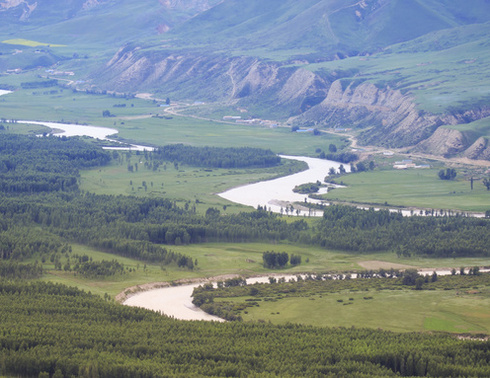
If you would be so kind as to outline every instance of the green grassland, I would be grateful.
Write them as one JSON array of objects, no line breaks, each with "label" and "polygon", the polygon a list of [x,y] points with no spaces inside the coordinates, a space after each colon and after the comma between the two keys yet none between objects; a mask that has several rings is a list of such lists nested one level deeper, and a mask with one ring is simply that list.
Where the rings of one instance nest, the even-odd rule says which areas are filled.
[{"label": "green grassland", "polygon": [[[490,304],[490,292],[487,287],[480,291],[476,290],[474,294],[469,292],[450,290],[446,291],[440,290],[431,291],[395,290],[349,292],[284,298],[277,301],[261,301],[259,307],[248,307],[248,314],[242,314],[244,321],[269,321],[275,324],[297,323],[318,326],[343,327],[358,327],[379,328],[399,332],[441,331],[456,333],[490,333],[490,318],[488,312]],[[369,300],[363,299],[370,296],[374,298]]]},{"label": "green grassland", "polygon": [[450,129],[461,131],[470,142],[473,142],[480,137],[484,137],[488,138],[490,135],[490,118],[489,117],[476,121],[465,124],[445,126]]},{"label": "green grassland", "polygon": [[[81,172],[81,189],[90,192],[101,194],[165,197],[177,201],[190,202],[192,206],[196,206],[198,212],[204,213],[210,207],[228,207],[224,213],[232,213],[247,210],[245,206],[232,203],[216,195],[230,188],[283,175],[301,170],[305,167],[301,162],[285,160],[281,166],[263,169],[207,169],[191,167],[186,165],[179,165],[177,170],[172,163],[163,164],[156,172],[145,167],[145,154],[134,155],[128,159],[123,151],[120,161],[111,163],[111,165]],[[127,164],[138,165],[138,171],[128,172]],[[143,180],[147,185],[146,191],[143,185]]]},{"label": "green grassland", "polygon": [[[182,246],[169,246],[172,251],[184,254],[199,262],[193,271],[172,265],[163,267],[158,264],[153,264],[119,256],[77,244],[72,244],[72,253],[68,255],[73,266],[74,262],[73,255],[86,255],[94,261],[115,260],[124,265],[126,274],[102,278],[86,278],[61,270],[55,270],[54,264],[47,260],[43,265],[45,273],[41,280],[56,282],[80,288],[101,295],[108,294],[113,297],[129,287],[155,282],[168,282],[185,279],[209,278],[224,275],[235,274],[248,277],[261,275],[284,274],[296,274],[308,272],[354,272],[366,270],[363,266],[382,267],[395,267],[437,268],[441,267],[458,269],[462,266],[485,266],[490,264],[489,259],[479,258],[437,259],[409,258],[397,258],[394,253],[360,254],[328,250],[315,246],[292,244],[244,243],[237,244],[229,243],[207,243]],[[262,253],[270,250],[303,256],[301,265],[277,270],[270,270],[263,267],[262,260]],[[68,258],[63,255],[60,260],[63,266]],[[35,256],[25,262],[33,262],[40,259]]]},{"label": "green grassland", "polygon": [[16,39],[12,39],[1,41],[1,43],[13,45],[17,45],[30,47],[45,46],[59,47],[63,47],[66,45],[59,45],[53,44],[34,41],[20,38]]},{"label": "green grassland", "polygon": [[[143,144],[160,146],[173,143],[181,143],[202,146],[232,147],[249,146],[270,149],[277,153],[312,156],[317,148],[327,150],[330,142],[339,146],[343,145],[343,138],[329,133],[315,136],[310,133],[294,134],[289,128],[275,128],[208,121],[194,118],[167,115],[157,102],[133,98],[129,99],[114,97],[110,95],[98,95],[79,92],[75,93],[68,89],[53,87],[28,90],[20,90],[0,98],[0,117],[11,119],[38,120],[86,124],[115,128],[119,130],[118,138],[134,141]],[[17,77],[0,78],[0,84],[20,85],[21,79]],[[114,117],[102,117],[103,110],[109,110]],[[28,77],[21,81],[37,80],[34,77]],[[113,107],[124,103],[126,107]],[[57,93],[50,94],[51,90]]]},{"label": "green grassland", "polygon": [[487,39],[489,26],[485,24],[461,28],[456,32],[443,32],[433,33],[414,41],[394,46],[381,53],[366,57],[355,57],[342,60],[311,64],[304,68],[317,72],[335,72],[342,75],[349,75],[349,71],[356,75],[351,77],[352,81],[369,81],[381,87],[389,86],[394,89],[399,89],[414,96],[419,109],[437,114],[442,113],[450,109],[465,109],[477,107],[483,99],[490,96],[489,87],[490,75],[489,77],[490,53],[488,38]]},{"label": "green grassland", "polygon": [[464,211],[476,211],[483,212],[490,209],[490,193],[479,180],[474,180],[474,189],[471,190],[469,179],[457,177],[454,181],[440,180],[437,175],[439,170],[435,169],[415,169],[411,170],[395,170],[373,171],[346,175],[336,179],[337,183],[341,181],[348,187],[332,190],[324,196],[328,200],[352,202],[359,203],[423,208],[428,209],[454,209]]},{"label": "green grassland", "polygon": [[0,123],[0,125],[3,125],[4,129],[0,131],[0,133],[18,134],[27,135],[40,135],[47,132],[50,132],[50,128],[41,125],[27,124],[18,124]]}]

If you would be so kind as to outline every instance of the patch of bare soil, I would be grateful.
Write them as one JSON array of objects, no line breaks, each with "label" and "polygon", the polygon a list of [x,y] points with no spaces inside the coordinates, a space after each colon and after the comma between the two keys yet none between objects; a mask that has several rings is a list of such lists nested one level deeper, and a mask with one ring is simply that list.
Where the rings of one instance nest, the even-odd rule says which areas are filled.
[{"label": "patch of bare soil", "polygon": [[146,119],[154,117],[150,114],[145,115],[129,116],[127,116],[115,117],[119,120],[131,120]]},{"label": "patch of bare soil", "polygon": [[415,268],[414,266],[403,264],[399,264],[390,262],[373,260],[359,262],[357,264],[364,268],[369,270],[388,269],[404,269]]}]

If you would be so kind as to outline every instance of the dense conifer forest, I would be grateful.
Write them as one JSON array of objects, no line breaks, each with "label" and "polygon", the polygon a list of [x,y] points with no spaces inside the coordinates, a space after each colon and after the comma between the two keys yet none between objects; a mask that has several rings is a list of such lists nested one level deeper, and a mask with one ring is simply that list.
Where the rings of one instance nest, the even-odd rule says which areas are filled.
[{"label": "dense conifer forest", "polygon": [[176,144],[174,145],[169,145],[156,149],[154,156],[154,160],[166,161],[183,163],[198,167],[223,168],[246,168],[259,167],[264,168],[278,165],[281,159],[270,150],[266,150],[258,148],[245,147],[237,148],[232,147],[228,148],[186,146],[182,144]]},{"label": "dense conifer forest", "polygon": [[460,340],[451,335],[410,333],[398,334],[379,330],[307,327],[293,324],[282,326],[258,323],[236,323],[184,322],[168,318],[157,313],[141,309],[126,307],[106,301],[100,297],[61,285],[39,282],[33,283],[0,281],[0,374],[29,377],[66,376],[128,377],[257,376],[281,377],[344,376],[360,377],[375,376],[461,376],[486,377],[490,375],[490,347],[488,342]]}]

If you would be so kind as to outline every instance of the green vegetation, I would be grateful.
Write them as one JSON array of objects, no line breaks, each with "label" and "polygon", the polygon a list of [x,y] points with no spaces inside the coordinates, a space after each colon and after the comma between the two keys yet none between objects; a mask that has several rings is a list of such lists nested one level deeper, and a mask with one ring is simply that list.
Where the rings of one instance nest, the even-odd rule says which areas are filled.
[{"label": "green vegetation", "polygon": [[319,181],[315,183],[307,183],[296,186],[293,190],[294,192],[302,194],[308,194],[317,193],[321,187],[321,183]]},{"label": "green vegetation", "polygon": [[[445,30],[429,34],[422,38],[392,46],[382,53],[373,55],[365,59],[355,57],[337,61],[324,62],[304,67],[314,72],[340,72],[347,73],[345,80],[354,81],[354,75],[356,80],[369,81],[381,87],[388,85],[392,88],[399,89],[406,93],[412,93],[416,98],[418,107],[422,110],[438,114],[443,113],[448,110],[456,112],[466,109],[475,109],[479,107],[481,101],[488,96],[487,85],[489,77],[480,73],[488,71],[489,60],[488,43],[488,24],[466,26],[455,30]],[[466,91],[470,86],[472,91]]]},{"label": "green vegetation", "polygon": [[275,324],[286,324],[290,322],[313,326],[360,327],[380,328],[400,332],[441,331],[455,333],[490,333],[490,323],[486,315],[490,300],[489,284],[490,274],[455,276],[426,276],[422,278],[420,287],[413,282],[410,287],[404,284],[406,274],[392,269],[363,273],[366,278],[348,279],[351,275],[307,275],[304,279],[301,275],[289,282],[274,281],[270,284],[255,284],[238,287],[227,285],[214,289],[208,286],[203,286],[194,290],[194,299],[206,312],[217,313],[230,320],[257,321],[270,321]]},{"label": "green vegetation", "polygon": [[283,252],[265,251],[262,256],[264,267],[269,268],[267,269],[283,268],[286,266],[289,260],[289,255],[285,252]]},{"label": "green vegetation", "polygon": [[[251,210],[247,207],[229,202],[216,195],[230,188],[266,179],[270,179],[283,175],[294,173],[304,169],[304,164],[298,161],[284,160],[278,167],[246,169],[218,169],[198,168],[182,164],[175,165],[169,162],[161,164],[155,172],[150,166],[151,161],[149,155],[119,153],[119,158],[106,166],[81,172],[81,189],[87,191],[100,194],[119,195],[131,195],[141,197],[157,197],[172,198],[183,206],[196,207],[198,213],[204,214],[209,207],[227,207],[222,213],[233,213]],[[132,166],[132,172],[128,167]]]},{"label": "green vegetation", "polygon": [[[115,128],[119,131],[115,139],[136,141],[140,144],[158,146],[179,143],[195,146],[224,147],[249,147],[269,149],[276,153],[299,155],[314,155],[315,149],[327,149],[329,144],[344,145],[342,137],[323,133],[319,137],[309,133],[293,134],[286,128],[271,128],[260,126],[231,124],[170,115],[158,105],[163,102],[143,100],[128,94],[118,96],[78,92],[74,93],[71,89],[56,87],[27,90],[20,90],[0,98],[2,106],[1,118],[9,120],[44,120],[80,124],[87,124]],[[2,78],[1,82],[19,88],[22,82],[45,82],[35,77],[23,77],[14,77]],[[116,117],[103,117],[102,112],[108,109]],[[113,108],[122,103],[127,106]]]},{"label": "green vegetation", "polygon": [[182,376],[236,376],[267,375],[273,377],[333,375],[366,376],[424,375],[437,376],[488,376],[490,372],[485,361],[488,357],[487,343],[459,340],[448,335],[398,334],[377,330],[346,328],[320,328],[297,325],[278,326],[267,324],[216,324],[205,322],[184,322],[164,317],[157,313],[115,304],[93,295],[60,285],[41,283],[10,283],[0,280],[0,310],[1,374],[21,376],[83,376],[96,374],[101,377],[127,376],[140,377],[151,375]]},{"label": "green vegetation", "polygon": [[63,47],[66,45],[52,45],[48,43],[38,42],[30,40],[22,39],[23,38],[18,38],[16,39],[12,39],[1,41],[1,43],[7,44],[24,46],[33,47],[42,46],[59,47]]},{"label": "green vegetation", "polygon": [[438,177],[442,180],[453,180],[456,178],[457,174],[454,168],[447,168],[446,171],[442,170],[441,169],[438,173]]},{"label": "green vegetation", "polygon": [[[347,148],[347,138],[321,132],[316,119],[306,120],[313,133],[291,133],[291,125],[274,121],[244,125],[222,120],[227,115],[285,121],[322,103],[333,81],[339,80],[343,90],[367,83],[414,96],[420,113],[449,114],[464,122],[486,115],[489,92],[489,2],[478,0],[463,8],[457,0],[394,0],[379,9],[376,2],[305,0],[173,2],[136,1],[96,2],[76,0],[40,2],[30,12],[8,3],[0,13],[0,32],[12,39],[0,43],[0,88],[14,91],[0,99],[0,375],[34,377],[87,376],[113,377],[192,376],[282,377],[297,376],[489,376],[489,341],[459,339],[447,332],[479,338],[489,334],[489,274],[479,274],[478,266],[489,266],[490,221],[448,216],[449,210],[490,212],[487,176],[458,169],[457,176],[447,169],[449,180],[438,180],[437,169],[412,171],[373,171],[335,176],[349,187],[329,192],[326,198],[341,202],[421,207],[429,217],[405,217],[387,212],[331,206],[320,219],[283,216],[230,203],[214,195],[231,187],[296,172],[305,167],[300,162],[282,161],[274,154],[307,155],[338,160],[362,172],[369,167]],[[221,324],[177,321],[162,314],[115,304],[111,297],[143,289],[142,284],[178,285],[181,280],[237,274],[220,282],[218,290],[206,284],[195,298],[208,311],[238,322]],[[99,125],[119,129],[116,139],[160,147],[155,153],[103,151],[98,141],[81,138],[33,138],[48,131],[45,127],[15,123],[23,119]],[[488,119],[447,127],[461,131],[467,143],[490,137]],[[162,62],[158,75],[148,69],[138,82],[121,80],[116,66],[127,68],[127,56],[141,68]],[[419,277],[415,267],[456,267],[473,266],[471,275]],[[300,283],[270,278],[271,285],[245,285],[244,277],[273,273],[305,276]],[[161,99],[143,100],[135,93],[150,91]],[[376,141],[377,135],[362,134],[361,142]],[[306,184],[299,190],[314,191],[321,183]],[[125,74],[137,79],[139,71],[132,66]],[[207,104],[214,99],[226,100],[226,104]],[[169,77],[167,69],[175,69],[177,79]],[[203,2],[215,8],[202,13]],[[413,135],[393,143],[406,143]],[[357,272],[361,278],[345,279]],[[407,269],[404,273],[387,267]]]},{"label": "green vegetation", "polygon": [[325,208],[321,222],[317,227],[318,232],[313,234],[310,242],[329,248],[363,252],[386,250],[395,250],[397,255],[413,255],[443,257],[472,256],[490,256],[488,246],[490,242],[490,222],[486,219],[467,218],[462,216],[444,217],[431,216],[423,217],[419,216],[405,217],[400,213],[394,213],[387,210],[375,211],[372,207],[368,210],[359,210],[352,207],[333,205]]},{"label": "green vegetation", "polygon": [[227,168],[247,168],[260,167],[265,168],[279,165],[281,158],[275,154],[270,150],[265,150],[257,148],[246,147],[238,148],[220,148],[183,146],[183,144],[169,145],[159,148],[152,154],[153,160],[157,160],[158,165],[155,167],[156,162],[153,162],[153,169],[157,170],[159,165],[166,161],[174,163],[184,163],[196,167]]},{"label": "green vegetation", "polygon": [[469,179],[459,178],[453,181],[438,180],[438,169],[418,169],[416,170],[389,170],[364,172],[335,178],[335,182],[347,184],[347,188],[335,189],[322,197],[329,200],[369,204],[420,208],[427,209],[452,209],[462,211],[476,211],[483,212],[490,209],[490,197],[484,186],[476,180],[472,191]]}]

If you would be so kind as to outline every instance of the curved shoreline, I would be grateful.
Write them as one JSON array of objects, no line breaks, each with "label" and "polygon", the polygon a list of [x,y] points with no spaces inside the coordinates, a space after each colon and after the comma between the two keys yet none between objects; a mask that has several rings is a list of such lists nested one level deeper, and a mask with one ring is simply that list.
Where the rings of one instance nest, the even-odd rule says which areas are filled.
[{"label": "curved shoreline", "polygon": [[[159,282],[134,286],[125,290],[116,296],[116,300],[124,305],[139,307],[159,312],[163,315],[169,316],[181,320],[199,320],[225,322],[225,320],[216,316],[208,314],[192,303],[192,293],[194,288],[204,283],[215,283],[218,281],[234,277],[240,277],[239,273],[208,278],[199,278],[187,280],[179,280],[185,284],[175,286],[179,281],[171,282]],[[272,274],[260,275],[246,278],[247,284],[262,283],[269,283],[269,277],[274,277],[278,278],[283,277],[287,280],[306,273],[289,274],[271,273]],[[450,275],[452,268],[439,268],[433,269],[425,268],[416,269],[421,275],[431,275],[434,271],[439,275]],[[481,266],[480,272],[490,272],[490,269]],[[357,277],[354,272],[351,278],[355,279]],[[346,274],[350,272],[341,272],[340,274]]]},{"label": "curved shoreline", "polygon": [[[270,180],[262,181],[233,188],[218,194],[219,196],[232,202],[256,208],[259,206],[265,206],[271,211],[278,213],[284,212],[286,207],[299,202],[322,203],[325,201],[311,199],[306,195],[293,192],[294,187],[302,184],[319,181],[323,183],[324,179],[328,174],[329,168],[335,168],[337,171],[342,163],[323,159],[299,156],[280,155],[281,158],[302,161],[308,165],[308,169],[297,173]],[[295,206],[296,215],[313,215],[307,208]],[[346,169],[348,172],[349,168],[347,165]]]},{"label": "curved shoreline", "polygon": [[[122,145],[126,143],[108,138],[111,135],[118,134],[119,130],[106,127],[89,125],[83,125],[62,123],[45,121],[38,121],[20,120],[15,123],[40,125],[45,126],[54,130],[61,130],[61,132],[55,132],[51,134],[60,137],[86,136]],[[131,144],[127,144],[127,146],[103,147],[103,149],[111,150],[155,151],[153,147]]]}]

